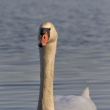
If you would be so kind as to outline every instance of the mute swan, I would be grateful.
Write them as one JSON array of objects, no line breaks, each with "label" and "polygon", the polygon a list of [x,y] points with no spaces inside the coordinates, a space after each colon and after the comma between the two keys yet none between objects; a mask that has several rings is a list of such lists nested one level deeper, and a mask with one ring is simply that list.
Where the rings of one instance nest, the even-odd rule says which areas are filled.
[{"label": "mute swan", "polygon": [[[54,110],[55,107],[55,110],[96,110],[96,106],[95,105],[90,98],[89,93],[89,88],[86,88],[83,92],[81,96],[76,96],[72,95],[68,96],[55,96],[53,99],[53,88],[54,70],[54,65],[56,50],[57,41],[58,35],[56,30],[54,26],[51,22],[45,22],[40,25],[40,26],[38,34],[38,43],[40,55],[40,90],[39,97],[38,106],[37,110]],[[55,102],[55,106],[54,108],[54,104]]]}]

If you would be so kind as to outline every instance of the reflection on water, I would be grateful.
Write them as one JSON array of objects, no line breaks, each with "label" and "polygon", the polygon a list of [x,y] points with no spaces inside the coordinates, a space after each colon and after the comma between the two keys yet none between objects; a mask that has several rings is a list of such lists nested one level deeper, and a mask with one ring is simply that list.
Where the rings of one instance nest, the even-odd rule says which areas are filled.
[{"label": "reflection on water", "polygon": [[99,110],[109,110],[110,108],[109,101],[110,103],[110,77],[109,73],[110,69],[110,35],[110,5],[109,7],[110,1],[108,0],[104,1],[102,0],[98,1],[92,0],[84,0],[84,2],[75,0],[74,1],[70,0],[68,2],[61,0],[60,2],[57,0],[53,2],[49,0],[48,2],[32,0],[7,0],[9,1],[0,0],[0,26],[0,87],[0,110],[36,110],[39,90],[39,56],[37,44],[37,31],[40,24],[44,21],[52,21],[55,25],[59,34],[55,67],[55,75],[54,90],[55,94],[63,94],[65,95],[70,94],[74,94],[79,95],[89,85],[91,96]]}]

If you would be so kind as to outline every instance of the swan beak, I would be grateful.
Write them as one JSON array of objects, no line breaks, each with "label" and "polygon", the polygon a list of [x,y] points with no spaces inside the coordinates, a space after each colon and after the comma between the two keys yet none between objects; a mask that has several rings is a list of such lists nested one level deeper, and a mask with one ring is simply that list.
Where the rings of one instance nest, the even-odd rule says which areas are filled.
[{"label": "swan beak", "polygon": [[41,35],[39,41],[38,45],[39,47],[43,47],[47,44],[49,37],[47,31],[45,34]]}]

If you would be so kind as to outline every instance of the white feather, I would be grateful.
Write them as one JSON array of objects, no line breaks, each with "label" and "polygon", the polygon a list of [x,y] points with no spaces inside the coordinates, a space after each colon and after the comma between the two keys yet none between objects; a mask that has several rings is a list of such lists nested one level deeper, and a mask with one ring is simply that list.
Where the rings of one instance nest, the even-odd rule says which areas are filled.
[{"label": "white feather", "polygon": [[[53,88],[54,70],[54,64],[56,51],[57,39],[58,35],[56,30],[53,24],[49,22],[46,22],[41,24],[40,28],[50,28],[50,37],[47,43],[44,48],[39,48],[40,54],[40,90],[39,97],[38,110],[54,110],[55,107],[55,109],[56,110],[97,110],[95,105],[91,99],[89,95],[89,88],[87,87],[83,92],[81,96],[76,96],[72,95],[66,96],[57,96],[53,97]],[[39,36],[38,39],[39,41]],[[55,102],[55,106],[54,105]]]},{"label": "white feather", "polygon": [[80,96],[68,95],[70,96],[64,96],[58,95],[54,97],[55,99],[54,100],[55,106],[55,110],[96,110],[96,106],[95,105],[92,101],[89,96],[89,88],[87,88],[82,92],[84,93]]}]

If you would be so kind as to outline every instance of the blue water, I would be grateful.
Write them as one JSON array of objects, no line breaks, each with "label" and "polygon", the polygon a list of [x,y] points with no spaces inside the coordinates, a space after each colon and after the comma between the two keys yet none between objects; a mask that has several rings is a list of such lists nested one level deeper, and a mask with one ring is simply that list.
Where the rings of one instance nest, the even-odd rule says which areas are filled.
[{"label": "blue water", "polygon": [[66,1],[62,0],[54,0],[56,1],[47,0],[43,1],[43,0],[38,1],[36,0],[0,0],[0,110],[36,110],[37,106],[38,97],[39,91],[39,53],[37,43],[37,31],[41,23],[45,21],[51,21],[55,25],[59,35],[55,67],[54,93],[59,94],[70,95],[68,94],[80,95],[85,88],[89,86],[90,90],[90,94],[92,99],[96,105],[99,110],[110,110],[110,0],[70,0]]}]

